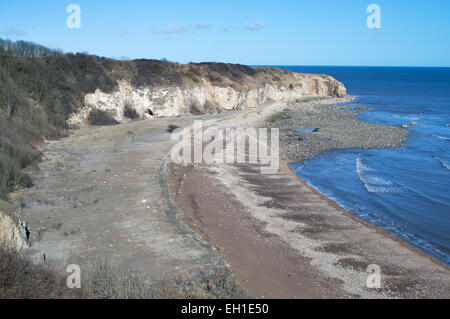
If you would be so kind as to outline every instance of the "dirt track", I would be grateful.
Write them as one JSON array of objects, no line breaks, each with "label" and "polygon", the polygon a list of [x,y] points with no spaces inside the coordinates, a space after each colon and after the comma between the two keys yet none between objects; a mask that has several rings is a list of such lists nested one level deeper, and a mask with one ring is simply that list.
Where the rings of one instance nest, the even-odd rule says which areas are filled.
[{"label": "dirt track", "polygon": [[163,272],[178,270],[183,272],[211,266],[218,262],[213,249],[176,218],[177,213],[170,201],[167,190],[166,166],[171,147],[175,142],[170,140],[170,134],[166,132],[169,123],[181,126],[190,125],[193,117],[139,121],[108,127],[86,127],[74,132],[70,137],[47,144],[42,148],[44,159],[37,171],[32,172],[35,186],[14,195],[24,200],[23,218],[31,225],[32,248],[43,251],[48,261],[54,261],[61,265],[94,261],[107,261],[126,269],[158,277]]}]

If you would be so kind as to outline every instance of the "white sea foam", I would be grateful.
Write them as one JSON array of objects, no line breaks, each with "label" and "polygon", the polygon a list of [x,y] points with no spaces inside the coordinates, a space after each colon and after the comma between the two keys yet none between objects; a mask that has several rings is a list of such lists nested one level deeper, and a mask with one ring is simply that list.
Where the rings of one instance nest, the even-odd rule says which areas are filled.
[{"label": "white sea foam", "polygon": [[415,117],[405,116],[401,118],[403,118],[409,120],[416,121],[420,120],[420,117]]},{"label": "white sea foam", "polygon": [[379,176],[374,175],[375,170],[363,164],[361,157],[361,154],[359,154],[356,161],[357,172],[360,180],[364,185],[368,192],[373,193],[392,193],[399,192],[400,188],[393,186],[392,182],[383,178]]},{"label": "white sea foam", "polygon": [[393,114],[392,117],[404,119],[414,121],[416,121],[420,120],[420,117],[404,116],[397,115]]},{"label": "white sea foam", "polygon": [[434,136],[440,139],[446,140],[450,140],[450,138],[445,137],[437,135],[434,134]]},{"label": "white sea foam", "polygon": [[299,170],[300,171],[304,168],[304,164],[297,166],[294,170],[294,174],[298,175],[299,174]]},{"label": "white sea foam", "polygon": [[442,166],[446,168],[448,170],[450,170],[450,164],[449,164],[444,160],[436,156],[434,156],[434,160],[435,159],[440,162]]}]

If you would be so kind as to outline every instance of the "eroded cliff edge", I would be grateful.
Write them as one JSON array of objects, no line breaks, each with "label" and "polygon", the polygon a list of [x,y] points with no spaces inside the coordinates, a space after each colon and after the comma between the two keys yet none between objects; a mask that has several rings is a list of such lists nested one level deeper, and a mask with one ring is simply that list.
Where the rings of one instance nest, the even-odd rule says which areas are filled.
[{"label": "eroded cliff edge", "polygon": [[125,109],[134,109],[141,118],[176,116],[189,113],[198,114],[213,113],[257,107],[268,102],[294,101],[307,97],[342,97],[346,95],[345,85],[330,76],[322,75],[293,73],[289,71],[275,68],[261,67],[254,68],[240,65],[213,63],[202,63],[188,65],[174,64],[180,74],[181,81],[172,85],[148,83],[137,85],[135,79],[128,77],[121,78],[117,82],[117,89],[111,92],[105,92],[99,89],[92,93],[86,94],[84,106],[70,116],[68,123],[78,125],[85,123],[91,109],[99,109],[106,112],[118,121],[124,120]]}]

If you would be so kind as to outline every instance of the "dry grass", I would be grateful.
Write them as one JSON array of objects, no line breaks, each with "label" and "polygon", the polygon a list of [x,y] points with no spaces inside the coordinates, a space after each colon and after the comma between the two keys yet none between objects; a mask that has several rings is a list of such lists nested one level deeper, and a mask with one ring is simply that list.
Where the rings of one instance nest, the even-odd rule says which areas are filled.
[{"label": "dry grass", "polygon": [[2,248],[0,251],[0,299],[20,299],[67,298],[85,298],[84,291],[80,290],[71,290],[65,287],[66,278],[59,276],[53,271],[35,265],[29,260],[20,256],[17,252]]},{"label": "dry grass", "polygon": [[157,279],[146,279],[137,274],[121,271],[105,263],[96,263],[88,267],[88,270],[83,279],[85,288],[91,297],[102,299],[227,299],[248,297],[237,282],[232,272],[227,267],[222,266],[212,271],[198,274],[197,276],[193,277],[181,272],[166,274]]},{"label": "dry grass", "polygon": [[79,298],[88,299],[207,299],[216,299],[243,298],[247,296],[236,281],[231,271],[223,265],[216,270],[191,277],[185,273],[167,274],[157,279],[147,279],[137,274],[120,270],[106,263],[96,262],[82,267],[82,288],[73,290],[66,287],[66,277],[64,272],[48,269],[39,265],[35,265],[30,261],[12,250],[0,249],[0,299],[40,299],[44,298],[55,299]]}]

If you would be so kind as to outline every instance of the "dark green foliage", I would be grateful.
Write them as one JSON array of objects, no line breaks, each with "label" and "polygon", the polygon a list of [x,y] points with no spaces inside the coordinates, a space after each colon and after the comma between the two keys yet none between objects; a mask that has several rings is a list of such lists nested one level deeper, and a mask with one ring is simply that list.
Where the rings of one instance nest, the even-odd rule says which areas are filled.
[{"label": "dark green foliage", "polygon": [[256,74],[256,70],[251,67],[238,64],[215,63],[201,63],[198,65],[207,66],[208,73],[215,72],[225,76],[233,80],[237,80],[241,79],[244,75],[253,76]]},{"label": "dark green foliage", "polygon": [[186,76],[194,82],[196,83],[200,83],[201,82],[200,79],[198,79],[195,75],[191,73],[187,73]]},{"label": "dark green foliage", "polygon": [[188,72],[186,75],[186,77],[187,77],[192,80],[192,81],[196,83],[200,83],[202,81],[198,78],[202,76],[200,72],[195,68],[193,67],[189,67]]},{"label": "dark green foliage", "polygon": [[172,62],[157,60],[145,60],[141,59],[132,61],[136,74],[133,79],[132,84],[139,87],[143,86],[178,85],[182,85],[183,81],[183,74],[181,68],[178,64]]},{"label": "dark green foliage", "polygon": [[180,127],[172,124],[171,124],[169,125],[168,126],[166,130],[168,133],[172,133]]},{"label": "dark green foliage", "polygon": [[111,66],[108,60],[92,56],[80,54],[64,54],[33,43],[22,41],[15,42],[0,39],[0,198],[6,198],[7,193],[19,187],[30,186],[30,180],[20,170],[26,166],[36,162],[39,158],[39,153],[31,146],[43,137],[50,139],[59,138],[66,135],[68,127],[66,122],[71,112],[81,107],[84,102],[84,94],[100,89],[104,91],[113,91],[116,86],[115,81],[107,75]]},{"label": "dark green foliage", "polygon": [[136,110],[131,107],[130,105],[126,105],[125,108],[124,113],[124,117],[129,119],[134,120],[140,118],[140,117]]},{"label": "dark green foliage", "polygon": [[101,126],[111,125],[115,125],[119,124],[119,122],[106,112],[98,109],[92,109],[89,114],[88,117],[88,122],[90,125]]}]

